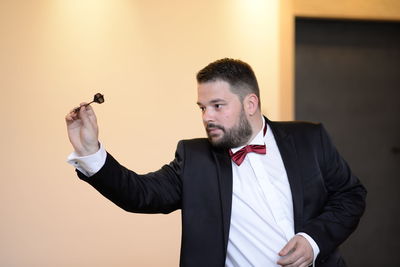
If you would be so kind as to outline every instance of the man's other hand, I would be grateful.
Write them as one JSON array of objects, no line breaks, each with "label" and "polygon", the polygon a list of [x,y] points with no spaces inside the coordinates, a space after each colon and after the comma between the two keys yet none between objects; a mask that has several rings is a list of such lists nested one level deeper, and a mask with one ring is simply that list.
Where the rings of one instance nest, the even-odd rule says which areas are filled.
[{"label": "man's other hand", "polygon": [[310,265],[313,261],[313,251],[312,247],[307,240],[307,239],[300,235],[296,235],[291,239],[279,253],[282,258],[276,263],[280,265],[287,267],[306,267]]}]

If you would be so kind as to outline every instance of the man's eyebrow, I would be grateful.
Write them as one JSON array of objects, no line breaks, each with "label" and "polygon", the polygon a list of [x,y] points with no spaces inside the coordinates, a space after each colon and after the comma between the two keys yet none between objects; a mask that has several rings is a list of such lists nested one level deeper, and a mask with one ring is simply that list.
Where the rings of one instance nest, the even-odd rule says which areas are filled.
[{"label": "man's eyebrow", "polygon": [[212,104],[220,102],[227,102],[223,99],[213,99],[215,100],[211,100],[210,103]]},{"label": "man's eyebrow", "polygon": [[[211,104],[213,104],[223,102],[224,102],[225,104],[226,100],[218,98],[216,99],[214,99],[208,102]],[[204,105],[202,103],[198,102],[197,101],[197,105]]]}]

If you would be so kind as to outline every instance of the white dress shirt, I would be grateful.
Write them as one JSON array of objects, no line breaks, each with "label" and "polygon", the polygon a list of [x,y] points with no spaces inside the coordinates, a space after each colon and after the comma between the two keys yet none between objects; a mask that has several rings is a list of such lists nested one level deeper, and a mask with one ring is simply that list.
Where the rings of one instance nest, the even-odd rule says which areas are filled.
[{"label": "white dress shirt", "polygon": [[[276,262],[280,259],[279,252],[295,234],[294,229],[292,196],[288,179],[281,156],[270,127],[268,125],[265,137],[262,129],[249,144],[254,145],[266,145],[267,154],[248,153],[240,166],[236,165],[232,160],[233,184],[232,210],[226,262],[226,266],[231,267],[258,266],[279,266]],[[314,261],[319,252],[319,248],[312,238],[304,233],[299,233],[309,241],[314,250]],[[233,154],[244,146],[232,149]]]},{"label": "white dress shirt", "polygon": [[[287,176],[280,153],[269,125],[267,125],[267,131],[264,137],[262,129],[249,144],[266,145],[268,152],[264,155],[253,153],[247,154],[245,159],[239,167],[232,160],[233,184],[232,210],[226,262],[226,267],[267,266],[279,266],[276,262],[280,259],[279,252],[295,234],[294,229],[292,196]],[[106,157],[106,152],[102,144],[99,151],[89,156],[80,157],[74,152],[69,155],[67,162],[89,177],[99,171],[105,163]],[[314,262],[319,252],[319,248],[313,239],[305,233],[298,233],[306,238],[313,248],[314,256]],[[243,147],[231,149],[233,153]]]}]

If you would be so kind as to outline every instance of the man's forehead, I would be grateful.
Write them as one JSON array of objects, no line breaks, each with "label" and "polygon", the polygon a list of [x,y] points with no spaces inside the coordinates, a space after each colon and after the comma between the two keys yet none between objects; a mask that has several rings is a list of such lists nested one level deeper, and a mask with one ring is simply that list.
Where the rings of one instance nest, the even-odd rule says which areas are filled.
[{"label": "man's forehead", "polygon": [[216,81],[212,82],[200,83],[198,85],[198,96],[201,97],[208,96],[206,97],[215,96],[220,96],[222,99],[222,96],[227,96],[231,94],[232,94],[232,92],[230,86],[227,82],[221,81]]},{"label": "man's forehead", "polygon": [[217,103],[222,104],[230,104],[228,103],[237,104],[241,104],[242,102],[239,95],[233,92],[231,86],[228,82],[221,80],[216,80],[214,81],[206,82],[198,84],[198,95],[197,100],[198,98],[197,104],[201,106],[213,105]]}]

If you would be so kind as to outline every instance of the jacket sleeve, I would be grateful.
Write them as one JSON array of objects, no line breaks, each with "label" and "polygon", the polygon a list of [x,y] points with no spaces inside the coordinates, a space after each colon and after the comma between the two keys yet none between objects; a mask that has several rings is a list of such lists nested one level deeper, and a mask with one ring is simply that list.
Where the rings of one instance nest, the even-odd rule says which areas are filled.
[{"label": "jacket sleeve", "polygon": [[119,164],[111,155],[107,153],[106,161],[103,167],[94,175],[90,177],[85,176],[84,174],[77,170],[79,178],[90,184],[104,196],[126,211],[140,213],[169,213],[181,207],[181,199],[182,183],[181,179],[184,161],[184,146],[182,140],[178,145],[174,160],[157,171],[142,175],[136,173]]},{"label": "jacket sleeve", "polygon": [[312,219],[305,224],[303,230],[313,238],[320,248],[320,252],[317,260],[322,260],[330,254],[343,242],[348,238],[351,233],[355,230],[364,211],[365,207],[366,190],[357,177],[353,175],[348,165],[339,154],[322,125],[321,125],[319,134],[320,146],[317,150],[320,158],[320,166],[327,194],[326,201],[322,210],[318,216]]}]

